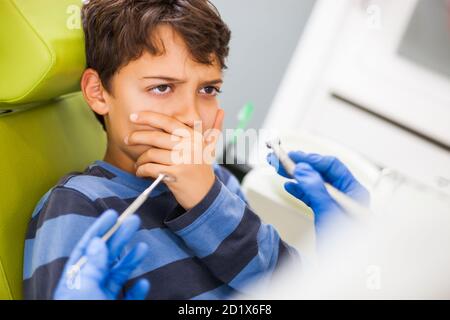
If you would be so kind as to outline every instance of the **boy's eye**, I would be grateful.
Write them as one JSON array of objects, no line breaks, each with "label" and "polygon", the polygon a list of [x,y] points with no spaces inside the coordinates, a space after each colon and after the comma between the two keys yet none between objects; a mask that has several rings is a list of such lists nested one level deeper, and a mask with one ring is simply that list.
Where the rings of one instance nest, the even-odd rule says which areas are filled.
[{"label": "boy's eye", "polygon": [[220,89],[212,86],[207,86],[209,87],[205,87],[200,90],[200,93],[203,94],[211,96],[216,96],[220,93],[221,93]]},{"label": "boy's eye", "polygon": [[155,87],[150,90],[151,92],[156,94],[159,95],[163,95],[169,93],[171,91],[171,87],[168,85],[161,85],[156,87]]}]

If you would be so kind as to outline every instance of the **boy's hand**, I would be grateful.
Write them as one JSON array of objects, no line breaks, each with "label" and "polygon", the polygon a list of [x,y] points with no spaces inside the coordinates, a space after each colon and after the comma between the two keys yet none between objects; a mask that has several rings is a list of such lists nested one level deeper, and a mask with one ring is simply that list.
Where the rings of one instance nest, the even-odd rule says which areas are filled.
[{"label": "boy's hand", "polygon": [[130,115],[130,119],[134,124],[146,125],[155,130],[141,131],[134,132],[127,137],[126,141],[128,145],[146,145],[151,147],[136,160],[136,176],[157,178],[159,174],[163,173],[173,177],[175,181],[164,181],[184,209],[189,210],[199,203],[206,195],[214,184],[215,176],[212,165],[215,158],[215,147],[220,134],[224,116],[223,110],[219,109],[213,128],[204,134],[201,128],[201,123],[194,124],[194,129],[169,116],[153,112],[142,112]]}]

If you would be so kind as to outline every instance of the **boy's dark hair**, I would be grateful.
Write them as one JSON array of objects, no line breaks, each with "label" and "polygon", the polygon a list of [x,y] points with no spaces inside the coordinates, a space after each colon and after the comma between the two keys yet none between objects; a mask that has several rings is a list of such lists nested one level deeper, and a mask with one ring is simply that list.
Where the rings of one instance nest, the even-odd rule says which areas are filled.
[{"label": "boy's dark hair", "polygon": [[[164,54],[164,50],[153,34],[156,27],[162,24],[170,25],[184,40],[194,61],[204,64],[212,64],[216,59],[222,68],[226,68],[225,61],[229,52],[230,30],[222,20],[215,6],[208,0],[90,0],[83,5],[82,12],[82,19],[85,38],[86,57],[87,67],[97,71],[104,87],[107,91],[111,91],[110,81],[114,74],[130,62],[140,57],[145,50],[154,55]],[[103,116],[95,115],[105,128]]]}]

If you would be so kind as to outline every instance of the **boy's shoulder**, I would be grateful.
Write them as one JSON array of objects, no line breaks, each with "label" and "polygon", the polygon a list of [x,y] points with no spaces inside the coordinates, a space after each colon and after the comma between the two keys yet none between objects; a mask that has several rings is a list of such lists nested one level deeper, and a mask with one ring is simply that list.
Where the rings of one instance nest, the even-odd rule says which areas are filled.
[{"label": "boy's shoulder", "polygon": [[[47,209],[51,206],[51,211],[57,212],[59,207],[65,207],[80,206],[85,212],[87,209],[87,204],[91,203],[95,207],[95,201],[103,195],[108,193],[112,187],[114,175],[108,171],[93,163],[82,172],[71,172],[63,177],[49,190],[41,197],[32,214],[32,219],[41,213],[42,209]],[[77,208],[70,208],[74,210]]]}]

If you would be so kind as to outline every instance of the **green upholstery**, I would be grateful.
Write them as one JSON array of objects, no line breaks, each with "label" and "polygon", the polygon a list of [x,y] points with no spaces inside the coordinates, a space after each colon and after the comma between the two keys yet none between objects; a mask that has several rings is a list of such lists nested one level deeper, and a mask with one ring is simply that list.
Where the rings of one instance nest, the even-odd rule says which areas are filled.
[{"label": "green upholstery", "polygon": [[0,299],[21,299],[22,293],[23,248],[26,230],[33,210],[40,197],[62,177],[69,172],[82,170],[95,159],[101,159],[105,151],[106,139],[104,132],[79,92],[79,81],[85,65],[83,36],[78,17],[81,0],[0,0],[0,200]]}]

